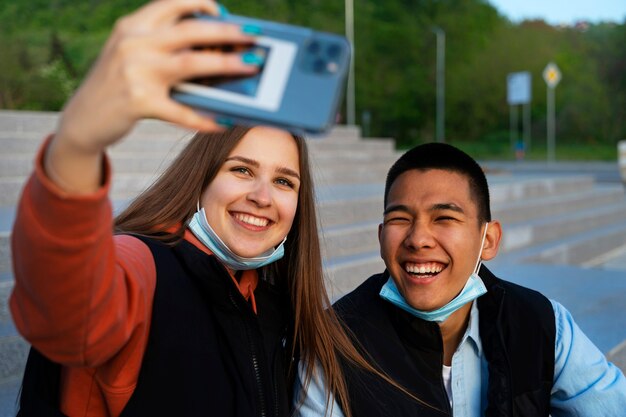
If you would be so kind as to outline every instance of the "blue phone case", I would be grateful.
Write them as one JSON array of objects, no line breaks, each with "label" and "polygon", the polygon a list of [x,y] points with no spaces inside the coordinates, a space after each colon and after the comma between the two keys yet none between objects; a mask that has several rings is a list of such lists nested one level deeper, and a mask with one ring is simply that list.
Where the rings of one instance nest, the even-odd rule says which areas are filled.
[{"label": "blue phone case", "polygon": [[265,61],[258,75],[253,77],[235,78],[220,77],[189,81],[178,85],[172,91],[173,98],[198,110],[234,124],[257,125],[270,125],[289,130],[295,133],[324,133],[334,124],[338,108],[341,102],[351,54],[350,46],[345,37],[296,26],[233,15],[218,18],[204,15],[196,18],[211,20],[218,20],[241,25],[254,25],[262,29],[256,45],[251,46],[253,52],[264,56]]}]

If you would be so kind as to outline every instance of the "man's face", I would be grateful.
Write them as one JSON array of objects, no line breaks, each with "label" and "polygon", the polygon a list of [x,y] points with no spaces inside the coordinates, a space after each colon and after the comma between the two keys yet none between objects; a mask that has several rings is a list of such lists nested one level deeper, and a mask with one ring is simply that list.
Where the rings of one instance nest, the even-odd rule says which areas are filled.
[{"label": "man's face", "polygon": [[[426,171],[410,170],[400,175],[390,187],[383,223],[379,227],[379,239],[382,257],[397,287],[407,302],[416,309],[430,311],[441,307],[458,295],[473,272],[480,252],[484,225],[479,221],[477,204],[470,194],[469,180],[459,173],[437,169],[431,169]],[[483,259],[491,259],[496,255],[499,236],[494,241],[491,235],[500,232],[499,224],[492,230],[491,223],[484,246]],[[495,241],[495,251],[491,247]]]}]

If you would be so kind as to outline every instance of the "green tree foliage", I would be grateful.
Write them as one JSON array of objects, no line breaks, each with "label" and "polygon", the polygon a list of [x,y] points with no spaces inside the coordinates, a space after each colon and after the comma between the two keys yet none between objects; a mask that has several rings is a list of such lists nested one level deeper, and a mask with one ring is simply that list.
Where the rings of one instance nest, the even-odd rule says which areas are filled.
[{"label": "green tree foliage", "polygon": [[[587,30],[553,27],[542,21],[529,21],[513,25],[484,0],[354,0],[356,96],[357,123],[366,110],[371,116],[370,133],[374,136],[393,136],[401,146],[435,139],[436,37],[432,27],[441,27],[446,34],[446,139],[458,143],[477,140],[508,142],[509,110],[506,100],[506,77],[509,72],[531,71],[533,83],[532,119],[533,144],[545,139],[546,111],[546,87],[541,74],[547,63],[552,60],[560,67],[563,78],[556,91],[557,135],[564,140],[586,144],[615,142],[626,137],[626,24],[592,24]],[[117,18],[140,7],[147,0],[30,0],[26,2],[0,0],[0,108],[58,110],[87,73]],[[234,13],[302,25],[339,33],[344,31],[344,2],[335,0],[223,0],[227,8]]]}]

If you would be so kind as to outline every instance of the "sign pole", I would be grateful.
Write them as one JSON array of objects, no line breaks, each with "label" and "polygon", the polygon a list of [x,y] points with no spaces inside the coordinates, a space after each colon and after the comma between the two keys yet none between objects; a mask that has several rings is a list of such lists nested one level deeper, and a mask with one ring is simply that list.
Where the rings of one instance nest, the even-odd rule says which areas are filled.
[{"label": "sign pole", "polygon": [[530,105],[531,104],[527,103],[523,105],[524,119],[523,130],[524,144],[524,148],[526,152],[530,151],[531,141],[531,118]]},{"label": "sign pole", "polygon": [[554,92],[554,88],[548,86],[547,93],[547,161],[552,164],[555,160],[555,125]]},{"label": "sign pole", "polygon": [[510,143],[511,151],[515,153],[517,139],[518,127],[518,111],[516,105],[510,105]]}]

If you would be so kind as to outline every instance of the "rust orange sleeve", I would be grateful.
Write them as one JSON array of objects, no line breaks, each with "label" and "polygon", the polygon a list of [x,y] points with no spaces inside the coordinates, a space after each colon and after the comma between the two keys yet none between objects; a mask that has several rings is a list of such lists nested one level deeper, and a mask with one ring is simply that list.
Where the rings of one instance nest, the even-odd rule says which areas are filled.
[{"label": "rust orange sleeve", "polygon": [[73,196],[65,193],[47,178],[43,169],[43,158],[50,137],[40,150],[35,163],[35,170],[25,186],[18,208],[12,235],[12,250],[15,284],[9,305],[17,328],[30,343],[51,359],[66,366],[95,367],[107,362],[140,333],[147,333],[156,277],[154,262],[148,248],[136,238],[112,236],[112,211],[108,195],[111,179],[110,165],[106,157],[104,163],[104,184],[96,193],[84,196]]}]

